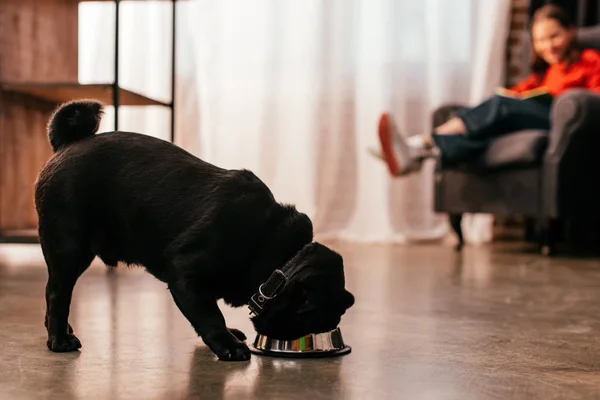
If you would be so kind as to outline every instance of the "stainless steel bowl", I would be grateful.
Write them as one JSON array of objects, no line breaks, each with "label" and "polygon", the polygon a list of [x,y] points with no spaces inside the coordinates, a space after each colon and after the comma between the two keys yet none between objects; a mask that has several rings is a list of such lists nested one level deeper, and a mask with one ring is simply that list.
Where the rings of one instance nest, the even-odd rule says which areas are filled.
[{"label": "stainless steel bowl", "polygon": [[303,358],[330,357],[343,355],[351,352],[351,347],[344,343],[340,329],[338,328],[328,332],[317,334],[310,334],[294,340],[280,340],[274,339],[258,334],[255,339],[254,343],[250,347],[251,352],[261,355],[280,357]]}]

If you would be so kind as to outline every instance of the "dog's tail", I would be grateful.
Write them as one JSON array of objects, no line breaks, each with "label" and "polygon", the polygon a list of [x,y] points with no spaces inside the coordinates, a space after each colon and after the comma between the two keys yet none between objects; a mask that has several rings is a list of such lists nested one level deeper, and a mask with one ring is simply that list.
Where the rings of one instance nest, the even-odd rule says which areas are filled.
[{"label": "dog's tail", "polygon": [[56,152],[75,142],[94,135],[98,130],[101,118],[103,114],[103,105],[99,102],[95,100],[77,100],[64,103],[57,108],[50,119],[47,127],[50,144],[54,152]]}]

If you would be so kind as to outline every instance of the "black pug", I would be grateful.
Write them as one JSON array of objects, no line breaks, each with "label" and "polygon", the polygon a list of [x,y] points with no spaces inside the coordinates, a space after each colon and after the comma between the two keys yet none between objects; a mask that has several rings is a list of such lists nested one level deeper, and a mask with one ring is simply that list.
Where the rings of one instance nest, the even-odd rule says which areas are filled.
[{"label": "black pug", "polygon": [[46,290],[46,323],[49,349],[56,352],[75,351],[82,346],[68,322],[72,291],[77,280],[97,255],[107,266],[116,266],[118,262],[145,267],[149,273],[167,284],[175,303],[208,347],[222,360],[249,360],[250,354],[243,332],[228,328],[217,304],[218,298],[235,307],[248,304],[254,313],[252,321],[257,332],[279,339],[293,339],[309,333],[319,333],[336,329],[344,312],[354,304],[354,296],[346,290],[342,257],[323,245],[313,242],[313,230],[311,220],[292,206],[279,204],[265,184],[251,172],[244,170],[226,170],[203,161],[171,143],[141,134],[125,132],[110,132],[96,135],[103,111],[100,103],[92,99],[65,103],[56,109],[48,124],[49,141],[55,153],[40,172],[35,189],[35,204],[39,219],[39,236],[49,275]]}]

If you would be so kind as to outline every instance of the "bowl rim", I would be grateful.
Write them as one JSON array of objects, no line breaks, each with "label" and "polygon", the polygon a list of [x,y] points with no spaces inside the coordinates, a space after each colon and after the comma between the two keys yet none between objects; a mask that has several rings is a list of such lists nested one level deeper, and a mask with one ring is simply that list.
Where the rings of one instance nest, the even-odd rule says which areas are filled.
[{"label": "bowl rim", "polygon": [[253,344],[249,348],[252,353],[258,355],[282,358],[323,358],[340,356],[345,355],[351,353],[352,349],[351,346],[346,345],[344,348],[332,350],[326,350],[294,351],[266,350],[255,348]]}]

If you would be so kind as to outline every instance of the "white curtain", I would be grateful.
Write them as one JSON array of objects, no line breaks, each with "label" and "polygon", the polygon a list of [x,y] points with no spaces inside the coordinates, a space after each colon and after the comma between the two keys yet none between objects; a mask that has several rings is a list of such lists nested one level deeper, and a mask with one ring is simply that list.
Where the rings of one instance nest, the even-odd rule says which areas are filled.
[{"label": "white curtain", "polygon": [[[246,168],[255,172],[271,188],[278,200],[292,203],[312,217],[318,237],[374,242],[399,242],[442,238],[449,232],[446,218],[433,212],[433,164],[428,162],[420,173],[403,179],[390,179],[383,165],[368,155],[367,147],[377,147],[376,126],[379,113],[391,110],[405,136],[431,130],[431,114],[438,106],[451,101],[474,105],[492,93],[494,87],[503,83],[511,0],[427,0],[419,1],[405,0],[192,0],[178,3],[178,30],[177,143],[203,159],[226,168]],[[121,54],[123,86],[168,100],[169,81],[170,11],[168,3],[132,2],[122,4],[123,44]],[[84,81],[112,80],[112,4],[85,3],[80,6],[80,78]],[[122,129],[139,130],[157,137],[168,138],[168,112],[154,109],[122,111]],[[492,217],[477,215],[464,218],[465,238],[472,244],[491,240]],[[111,129],[109,114],[102,128]]]}]

